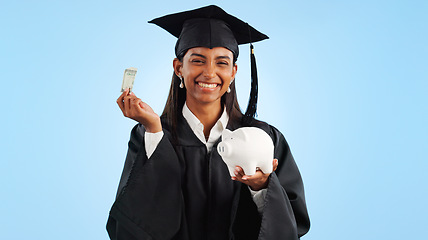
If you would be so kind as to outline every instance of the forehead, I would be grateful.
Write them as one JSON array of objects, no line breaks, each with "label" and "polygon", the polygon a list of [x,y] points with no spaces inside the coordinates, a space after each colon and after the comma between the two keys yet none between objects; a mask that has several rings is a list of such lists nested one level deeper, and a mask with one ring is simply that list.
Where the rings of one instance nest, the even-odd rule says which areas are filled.
[{"label": "forehead", "polygon": [[230,57],[231,60],[233,57],[233,53],[229,49],[222,47],[216,47],[211,49],[206,47],[193,47],[195,48],[191,48],[186,52],[185,57],[188,56],[192,56],[190,55],[195,54],[202,55],[208,57],[212,57],[225,56]]}]

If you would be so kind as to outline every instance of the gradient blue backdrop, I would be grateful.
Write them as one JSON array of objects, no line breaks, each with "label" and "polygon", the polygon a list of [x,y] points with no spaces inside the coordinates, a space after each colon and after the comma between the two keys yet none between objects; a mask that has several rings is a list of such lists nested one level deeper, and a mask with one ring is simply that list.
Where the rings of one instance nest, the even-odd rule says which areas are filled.
[{"label": "gradient blue backdrop", "polygon": [[[269,40],[255,44],[260,83],[258,118],[277,126],[286,136],[301,171],[306,188],[307,204],[312,222],[312,229],[303,239],[324,240],[427,239],[427,152],[428,146],[427,111],[428,1],[363,0],[359,1],[229,1],[214,2],[270,36]],[[7,1],[0,3],[0,75],[2,90],[0,101],[2,105],[0,157],[1,161],[0,179],[1,183],[0,225],[1,239],[108,239],[105,226],[110,206],[114,200],[126,152],[129,133],[135,122],[123,117],[115,102],[119,94],[124,68],[138,67],[134,91],[160,114],[165,103],[172,73],[172,63],[175,39],[162,29],[147,23],[150,19],[166,14],[208,5],[213,1]],[[240,104],[246,106],[250,84],[248,46],[242,46],[236,82]]]}]

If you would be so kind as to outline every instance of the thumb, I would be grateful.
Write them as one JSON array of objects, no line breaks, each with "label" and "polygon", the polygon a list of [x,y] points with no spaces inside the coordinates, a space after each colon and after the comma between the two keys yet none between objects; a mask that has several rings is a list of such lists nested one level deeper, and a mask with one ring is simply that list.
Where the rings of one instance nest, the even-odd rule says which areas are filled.
[{"label": "thumb", "polygon": [[278,161],[279,160],[275,159],[273,161],[273,171],[275,171],[277,169],[278,165]]},{"label": "thumb", "polygon": [[143,108],[144,106],[143,102],[141,101],[139,101],[139,107]]}]

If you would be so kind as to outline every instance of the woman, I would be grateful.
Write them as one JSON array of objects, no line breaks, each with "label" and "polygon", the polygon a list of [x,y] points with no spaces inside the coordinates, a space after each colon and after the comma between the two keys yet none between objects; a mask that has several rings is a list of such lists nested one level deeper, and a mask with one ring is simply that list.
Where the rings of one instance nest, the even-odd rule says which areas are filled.
[{"label": "woman", "polygon": [[[241,113],[236,97],[234,80],[237,70],[238,44],[256,42],[268,37],[214,5],[200,9],[169,15],[150,21],[164,28],[178,38],[175,50],[177,58],[173,62],[174,73],[168,99],[161,118],[145,103],[134,94],[127,90],[118,98],[117,102],[124,115],[139,122],[132,131],[128,152],[115,203],[112,207],[107,225],[110,239],[298,239],[309,230],[309,222],[304,197],[303,186],[299,172],[285,140],[281,133],[274,127],[254,119],[257,99],[257,78],[254,70],[251,98],[246,115]],[[234,130],[244,126],[260,127],[270,135],[274,143],[273,173],[264,173],[260,170],[248,177],[239,166],[235,171],[236,177],[230,178],[229,171],[216,150],[223,128]],[[252,56],[252,66],[255,71],[254,56]]]}]

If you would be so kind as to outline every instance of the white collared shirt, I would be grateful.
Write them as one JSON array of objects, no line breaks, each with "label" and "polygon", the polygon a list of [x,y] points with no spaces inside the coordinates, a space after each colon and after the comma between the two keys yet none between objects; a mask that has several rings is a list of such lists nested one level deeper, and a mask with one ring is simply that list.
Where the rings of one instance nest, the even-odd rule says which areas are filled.
[{"label": "white collared shirt", "polygon": [[204,127],[200,121],[191,111],[187,106],[186,102],[183,107],[182,113],[184,117],[188,123],[190,127],[199,140],[206,145],[208,152],[211,152],[213,146],[218,139],[222,134],[223,130],[226,128],[229,118],[225,108],[221,116],[212,128],[209,135],[208,142],[206,139],[203,131]]}]

